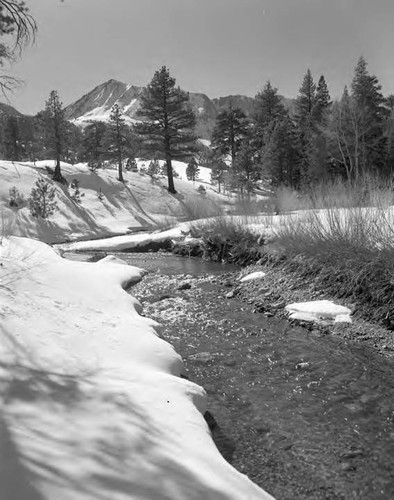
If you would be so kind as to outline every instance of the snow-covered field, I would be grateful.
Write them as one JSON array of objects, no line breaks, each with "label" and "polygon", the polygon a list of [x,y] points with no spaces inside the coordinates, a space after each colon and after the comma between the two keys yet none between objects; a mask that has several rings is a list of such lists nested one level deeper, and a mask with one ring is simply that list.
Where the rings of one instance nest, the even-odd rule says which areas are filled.
[{"label": "snow-covered field", "polygon": [[273,498],[227,464],[216,449],[203,416],[205,409],[205,394],[202,388],[180,377],[183,369],[181,360],[172,347],[156,335],[154,322],[140,315],[141,305],[121,288],[140,280],[143,272],[111,257],[97,263],[72,262],[62,259],[47,245],[30,239],[11,237],[4,238],[0,247],[1,305],[0,378],[1,384],[0,443],[0,499],[5,500],[255,500]]},{"label": "snow-covered field", "polygon": [[[70,184],[76,178],[82,195],[81,203],[76,203],[71,197],[73,189],[52,182],[46,171],[46,166],[53,167],[54,161],[40,161],[35,164],[0,161],[0,212],[7,226],[7,232],[13,235],[33,237],[46,242],[93,238],[142,230],[155,229],[159,226],[175,223],[186,215],[189,207],[200,206],[209,210],[218,210],[225,205],[231,203],[228,198],[218,194],[210,189],[204,197],[197,191],[198,183],[176,178],[175,183],[178,194],[173,196],[168,193],[166,179],[162,178],[152,180],[148,175],[132,172],[124,172],[125,184],[121,184],[117,179],[117,169],[102,169],[95,173],[91,172],[84,164],[72,165],[62,162],[62,172]],[[40,175],[44,176],[56,189],[56,199],[59,209],[54,215],[45,220],[35,218],[31,216],[26,200]],[[24,197],[25,201],[20,207],[9,207],[9,190],[15,186]],[[175,169],[179,170],[181,177],[185,177],[186,165],[179,162],[174,162]],[[207,178],[208,174],[206,170],[201,174]]]}]

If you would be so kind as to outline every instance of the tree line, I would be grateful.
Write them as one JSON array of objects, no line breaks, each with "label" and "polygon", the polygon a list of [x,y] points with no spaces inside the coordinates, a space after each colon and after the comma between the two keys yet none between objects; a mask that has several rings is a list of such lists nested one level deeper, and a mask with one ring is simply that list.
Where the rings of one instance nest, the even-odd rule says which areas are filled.
[{"label": "tree line", "polygon": [[306,72],[299,90],[293,111],[286,108],[276,88],[268,81],[255,98],[254,113],[248,117],[241,109],[231,106],[218,115],[212,138],[213,155],[211,159],[213,174],[217,181],[237,186],[242,190],[250,191],[257,180],[262,179],[273,186],[288,186],[295,189],[305,188],[324,179],[339,177],[350,182],[356,181],[365,176],[372,175],[384,180],[392,179],[394,166],[393,129],[394,96],[384,97],[377,77],[369,73],[366,60],[361,56],[356,65],[350,88],[345,87],[341,98],[337,102],[332,101],[324,75],[320,76],[316,85],[310,69]]}]

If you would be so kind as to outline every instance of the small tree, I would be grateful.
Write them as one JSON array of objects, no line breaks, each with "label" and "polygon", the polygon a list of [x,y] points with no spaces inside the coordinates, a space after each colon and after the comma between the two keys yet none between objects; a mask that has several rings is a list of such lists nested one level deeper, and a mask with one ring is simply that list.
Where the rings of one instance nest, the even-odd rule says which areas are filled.
[{"label": "small tree", "polygon": [[217,158],[212,161],[211,168],[211,181],[213,182],[217,182],[218,186],[218,190],[220,194],[221,191],[221,187],[225,182],[228,175],[228,170],[229,170],[227,165],[224,161],[219,158]]},{"label": "small tree", "polygon": [[199,170],[199,168],[196,160],[193,156],[186,169],[186,175],[188,180],[192,180],[194,184],[198,176]]},{"label": "small tree", "polygon": [[241,147],[242,141],[244,140],[248,133],[249,122],[244,112],[239,108],[231,106],[227,109],[218,114],[212,134],[212,147],[217,154],[226,155],[230,154],[232,164],[235,162],[236,156]]},{"label": "small tree", "polygon": [[147,172],[149,176],[153,178],[157,176],[160,172],[160,164],[158,160],[156,159],[150,161]]},{"label": "small tree", "polygon": [[83,193],[81,193],[79,186],[79,182],[77,179],[73,179],[70,185],[71,191],[72,189],[71,199],[77,203],[79,203],[78,204],[82,202],[82,199],[80,199],[86,195]]},{"label": "small tree", "polygon": [[58,207],[55,198],[56,192],[56,188],[50,184],[47,180],[42,177],[39,177],[35,184],[35,188],[32,188],[30,196],[28,200],[29,206],[30,211],[32,216],[36,217],[40,217],[46,219],[56,211]]},{"label": "small tree", "polygon": [[24,199],[23,194],[20,193],[16,186],[13,186],[13,187],[9,189],[9,206],[12,207],[19,207],[24,203]]}]

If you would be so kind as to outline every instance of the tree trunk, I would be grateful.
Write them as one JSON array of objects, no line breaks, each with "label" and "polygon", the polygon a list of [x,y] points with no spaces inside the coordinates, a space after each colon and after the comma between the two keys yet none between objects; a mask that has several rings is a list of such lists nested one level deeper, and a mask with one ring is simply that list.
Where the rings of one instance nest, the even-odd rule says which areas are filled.
[{"label": "tree trunk", "polygon": [[118,162],[118,178],[120,182],[124,182],[122,167],[122,161],[121,157],[119,157]]},{"label": "tree trunk", "polygon": [[54,170],[53,180],[57,182],[64,183],[65,183],[65,180],[63,176],[62,177],[60,162],[60,158],[61,157],[57,156],[56,161],[55,172]]},{"label": "tree trunk", "polygon": [[173,194],[176,194],[177,192],[175,189],[173,177],[172,165],[171,158],[168,156],[167,155],[166,162],[167,173],[168,183],[168,191]]}]

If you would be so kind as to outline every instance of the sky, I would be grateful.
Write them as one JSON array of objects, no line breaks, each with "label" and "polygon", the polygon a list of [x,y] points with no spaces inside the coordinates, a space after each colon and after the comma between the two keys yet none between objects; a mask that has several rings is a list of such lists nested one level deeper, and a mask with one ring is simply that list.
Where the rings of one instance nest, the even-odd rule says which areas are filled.
[{"label": "sky", "polygon": [[378,77],[385,95],[394,93],[394,70],[393,57],[394,35],[394,0],[63,0],[25,0],[39,28],[35,44],[25,49],[20,60],[13,64],[9,73],[23,80],[23,86],[9,97],[9,102],[22,112],[32,114],[42,109],[51,90],[57,90],[64,105],[70,104],[100,84],[112,78],[136,85],[146,85],[161,66],[166,65],[180,86],[187,91],[204,93],[211,97],[239,94],[255,96],[269,79],[285,97],[295,97],[308,67],[316,80],[324,74],[332,96],[339,97],[345,85],[351,82],[354,67],[361,54],[367,59],[369,71]]}]

